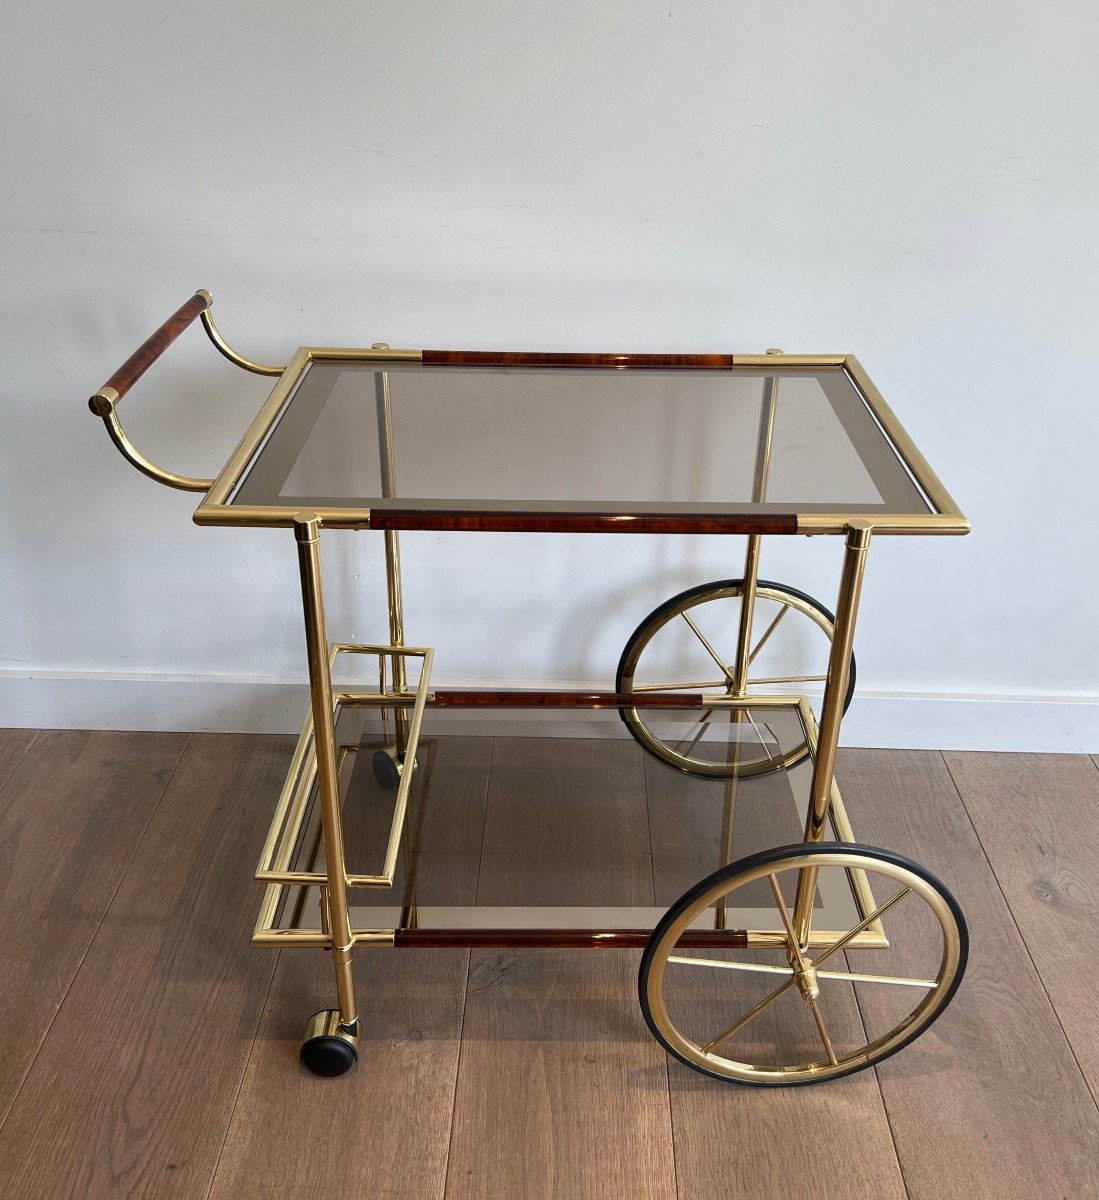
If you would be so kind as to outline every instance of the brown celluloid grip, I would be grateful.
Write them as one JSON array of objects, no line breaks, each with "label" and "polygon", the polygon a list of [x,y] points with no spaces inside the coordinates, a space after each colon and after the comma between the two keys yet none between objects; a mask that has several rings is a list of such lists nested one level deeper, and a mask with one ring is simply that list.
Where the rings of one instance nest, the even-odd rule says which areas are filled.
[{"label": "brown celluloid grip", "polygon": [[114,390],[121,399],[133,385],[185,329],[209,307],[210,301],[208,295],[202,292],[197,292],[156,330],[126,361],[111,377],[104,386]]}]

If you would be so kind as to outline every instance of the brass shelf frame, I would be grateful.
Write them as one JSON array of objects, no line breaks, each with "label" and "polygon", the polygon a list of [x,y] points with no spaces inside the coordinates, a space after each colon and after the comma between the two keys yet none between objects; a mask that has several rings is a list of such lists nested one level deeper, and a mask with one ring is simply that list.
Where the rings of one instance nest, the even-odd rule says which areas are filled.
[{"label": "brass shelf frame", "polygon": [[[288,870],[293,849],[301,844],[317,779],[313,721],[308,718],[300,736],[254,878],[266,887],[251,943],[258,946],[330,946],[332,935],[321,927],[284,927],[276,924],[277,915],[292,902],[294,888],[324,888],[328,879],[324,872]],[[700,707],[718,711],[784,710],[797,712],[813,762],[817,758],[819,731],[810,702],[803,696],[770,695],[750,697],[702,697]],[[390,706],[400,703],[423,710],[434,706],[436,698],[422,678],[415,697],[373,693],[339,692],[334,717],[342,705]],[[856,840],[838,787],[833,778],[827,817],[837,840],[854,844]],[[408,927],[396,925],[384,927],[352,927],[354,945],[394,947]],[[611,945],[629,945],[623,934],[647,934],[647,930],[606,927],[569,927],[569,932]],[[750,948],[782,948],[786,932],[777,924],[773,927],[727,931],[742,934]],[[860,918],[872,913],[877,903],[864,872],[851,871],[850,880]],[[851,948],[882,949],[890,945],[879,919],[850,941]],[[349,888],[372,889],[392,887],[393,870],[373,876],[344,872]],[[395,648],[340,644],[333,647],[332,664],[340,653],[392,654]],[[843,930],[813,929],[806,944],[810,947],[825,947],[841,936]],[[509,930],[525,945],[541,944],[523,934],[539,928],[546,934],[546,945],[562,928],[550,930],[534,926],[528,932],[517,926]],[[576,708],[572,692],[543,693],[538,707],[556,707],[547,697],[556,697]],[[412,745],[419,744],[420,723],[413,716]],[[419,929],[424,928],[432,910],[419,908]],[[401,839],[395,823],[389,849]],[[486,707],[513,708],[506,701],[497,706],[477,705],[479,710]],[[479,944],[476,930],[470,931],[470,944]],[[451,945],[463,944],[456,930]],[[593,703],[579,706],[593,709],[606,706]],[[402,775],[402,786],[411,781],[411,774]],[[408,800],[401,807],[401,830]],[[413,649],[407,653],[421,657],[425,652]],[[448,701],[447,709],[463,706]]]}]

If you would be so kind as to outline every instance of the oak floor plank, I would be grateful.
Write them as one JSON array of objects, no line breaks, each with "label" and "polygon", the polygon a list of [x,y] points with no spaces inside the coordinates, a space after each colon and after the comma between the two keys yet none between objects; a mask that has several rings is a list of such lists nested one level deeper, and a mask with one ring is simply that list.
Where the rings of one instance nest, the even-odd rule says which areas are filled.
[{"label": "oak floor plank", "polygon": [[1094,1096],[1099,1096],[1099,846],[1099,771],[1089,756],[1034,754],[947,753],[944,758],[1005,895],[1015,919]]},{"label": "oak floor plank", "polygon": [[[936,752],[849,750],[841,753],[838,776],[857,839],[911,856],[937,874],[957,896],[969,925],[971,942],[968,974],[956,998],[937,1023],[910,1047],[876,1067],[906,1183],[911,1200],[958,1197],[1021,1200],[1099,1196],[1099,1119],[1088,1091],[941,755]],[[907,910],[898,904],[886,933],[903,933]],[[860,988],[859,999],[872,1022],[875,989]]]},{"label": "oak floor plank", "polygon": [[474,951],[472,955],[446,1192],[447,1200],[557,1196],[604,1200],[645,1197],[671,1200],[676,1194],[665,1057],[644,1026],[636,999],[637,951],[605,950]]},{"label": "oak floor plank", "polygon": [[[751,1088],[707,1078],[669,1058],[675,1156],[681,1197],[697,1200],[724,1200],[729,1196],[780,1196],[797,1189],[792,1182],[812,1179],[813,1196],[841,1200],[863,1196],[904,1200],[905,1192],[877,1080],[871,1071],[817,1087],[790,1089]],[[660,903],[669,904],[721,863],[720,834],[728,792],[724,782],[691,779],[650,759],[645,768],[652,828],[654,873]],[[781,773],[741,780],[733,800],[733,859],[801,838],[790,787]],[[697,1029],[721,1030],[736,1012],[746,1011],[774,985],[769,978],[710,971],[678,1016],[698,1022]],[[816,1030],[799,1009],[801,1000],[791,995],[760,1016],[745,1034],[763,1040],[800,1034],[814,1057],[821,1052]],[[850,987],[829,989],[828,1025],[838,1045],[860,1041],[862,1025]],[[771,893],[764,883],[763,893],[753,893],[753,902],[769,906]],[[771,955],[764,960],[779,964],[782,955]],[[742,1003],[737,1008],[732,992],[738,992]]]},{"label": "oak floor plank", "polygon": [[[1094,815],[1099,764],[1081,757],[960,755],[935,753],[843,751],[838,774],[857,837],[916,857],[957,893],[972,927],[970,973],[952,1007],[925,1037],[877,1069],[823,1087],[768,1091],[712,1082],[668,1060],[646,1031],[636,1004],[637,953],[618,951],[362,951],[356,960],[365,1030],[360,1067],[341,1081],[314,1080],[296,1062],[304,1016],[333,1002],[330,962],[319,950],[270,954],[246,944],[260,894],[249,878],[291,748],[284,739],[210,737],[178,735],[0,732],[0,898],[5,899],[0,1000],[11,1109],[0,1135],[0,1195],[12,1198],[178,1197],[313,1200],[361,1197],[594,1196],[690,1197],[786,1195],[804,1185],[821,1197],[904,1197],[895,1146],[911,1200],[1099,1196],[1099,1118],[1080,1068],[1092,1074],[1096,1020],[1086,988],[1096,925]],[[421,813],[422,885],[450,903],[585,903],[603,859],[617,859],[599,903],[651,904],[654,871],[666,891],[713,858],[722,800],[672,774],[662,794],[660,766],[597,743],[603,769],[578,746],[533,746],[503,746],[496,789],[489,792],[487,750],[457,749],[438,775],[440,805]],[[741,804],[742,830],[761,837],[753,810]],[[866,1018],[874,1016],[873,992],[859,988]],[[582,779],[595,784],[570,808]],[[675,841],[678,815],[691,834]],[[473,870],[483,842],[487,869]]]},{"label": "oak floor plank", "polygon": [[[187,744],[189,735],[62,731],[46,731],[27,741],[20,737],[4,740],[11,769],[0,795],[0,943],[3,974],[0,997],[0,1121],[8,1113],[24,1077],[70,985]],[[11,1168],[9,1160],[0,1155],[0,1170]]]},{"label": "oak floor plank", "polygon": [[[293,745],[287,738],[194,735],[115,896],[0,1135],[0,1193],[13,1197],[198,1197],[209,1189],[275,961],[250,947],[248,939],[257,899],[251,874]],[[129,822],[121,819],[99,822],[87,835],[94,854],[135,836]],[[159,742],[151,735],[129,735],[147,752]]]},{"label": "oak floor plank", "polygon": [[36,738],[38,731],[29,729],[1,729],[0,734],[0,790],[8,779],[15,767]]},{"label": "oak floor plank", "polygon": [[215,1177],[210,1200],[360,1200],[364,1197],[437,1200],[443,1193],[468,961],[468,951],[366,949],[356,952],[356,980],[362,1033],[357,1067],[338,1079],[318,1079],[299,1065],[298,1052],[308,1014],[334,1005],[334,982],[329,958],[321,950],[280,951],[277,973]]},{"label": "oak floor plank", "polygon": [[[360,949],[354,959],[361,1028],[360,1061],[351,1073],[334,1081],[314,1078],[297,1062],[302,1034],[308,1014],[335,1004],[333,974],[328,956],[316,948],[281,951],[273,986],[215,1178],[211,1200],[268,1200],[281,1196],[327,1200],[378,1197],[439,1198],[443,1193],[468,964],[467,951]],[[492,747],[492,738],[442,738],[423,750],[421,769],[414,783],[406,828],[418,862],[415,893],[403,859],[394,887],[402,902],[472,904],[476,899],[477,853],[481,840]],[[393,793],[379,794],[370,775],[353,781],[347,820],[350,853],[377,851],[385,842]],[[361,914],[372,901],[393,906],[393,893],[360,891],[353,899]],[[444,853],[447,844],[455,847],[453,859]]]},{"label": "oak floor plank", "polygon": [[[647,1034],[636,1002],[637,953],[624,951],[486,950],[472,952],[447,1178],[446,1200],[512,1196],[675,1197],[676,1191],[664,1054]],[[478,902],[489,905],[651,905],[653,892],[643,772],[637,747],[622,740],[497,738],[489,792]]]}]

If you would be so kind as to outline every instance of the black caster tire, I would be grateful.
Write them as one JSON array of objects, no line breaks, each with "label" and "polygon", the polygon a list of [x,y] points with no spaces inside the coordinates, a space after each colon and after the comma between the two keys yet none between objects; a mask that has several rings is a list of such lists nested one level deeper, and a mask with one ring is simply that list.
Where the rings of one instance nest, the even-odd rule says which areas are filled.
[{"label": "black caster tire", "polygon": [[305,1039],[302,1044],[299,1057],[303,1066],[313,1074],[325,1078],[333,1078],[344,1074],[354,1067],[358,1058],[358,1041],[357,1026],[353,1031],[341,1024],[337,1010],[322,1010],[310,1018]]},{"label": "black caster tire", "polygon": [[[376,780],[383,789],[389,791],[396,791],[406,767],[406,762],[402,759],[394,745],[390,745],[376,750],[372,757],[372,768]],[[411,765],[412,772],[415,773],[418,763],[414,760]]]},{"label": "black caster tire", "polygon": [[372,757],[372,767],[375,778],[380,786],[385,790],[392,791],[396,790],[399,784],[401,769],[395,748],[391,747],[386,747],[375,751]]}]

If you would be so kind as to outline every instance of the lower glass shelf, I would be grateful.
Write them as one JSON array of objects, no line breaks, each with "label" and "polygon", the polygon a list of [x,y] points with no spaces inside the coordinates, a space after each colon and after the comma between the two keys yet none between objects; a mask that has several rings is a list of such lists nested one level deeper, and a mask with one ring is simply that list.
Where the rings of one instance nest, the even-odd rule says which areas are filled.
[{"label": "lower glass shelf", "polygon": [[[723,777],[687,775],[638,743],[616,705],[581,709],[568,699],[522,706],[506,695],[428,693],[413,772],[407,783],[407,812],[391,882],[379,880],[392,829],[394,777],[377,768],[376,754],[393,744],[395,711],[344,699],[337,704],[336,730],[347,875],[351,885],[351,917],[357,943],[408,946],[642,946],[671,903],[717,868],[759,851],[802,841],[815,748],[815,724],[806,700],[780,698],[645,710],[646,727],[658,731],[660,745],[706,746],[706,761],[727,763]],[[306,730],[268,847],[258,878],[268,885],[254,939],[258,944],[328,945],[321,915],[325,869],[310,728]],[[785,937],[763,880],[745,890],[736,909],[707,909],[695,922],[685,940],[700,946],[778,946]],[[864,875],[851,870],[817,889],[812,944],[829,944],[876,907]],[[853,841],[838,789],[833,787],[830,837]],[[885,946],[880,922],[858,934],[852,946]]]}]

